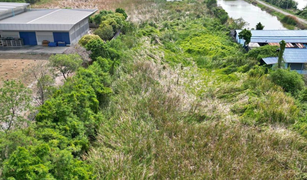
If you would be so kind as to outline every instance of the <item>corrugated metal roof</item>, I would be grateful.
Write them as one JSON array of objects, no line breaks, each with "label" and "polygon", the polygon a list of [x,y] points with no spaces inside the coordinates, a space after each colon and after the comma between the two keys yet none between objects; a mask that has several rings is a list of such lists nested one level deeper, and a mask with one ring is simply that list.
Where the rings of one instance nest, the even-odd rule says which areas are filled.
[{"label": "corrugated metal roof", "polygon": [[268,65],[275,64],[278,62],[278,57],[269,57],[261,59]]},{"label": "corrugated metal roof", "polygon": [[[292,48],[288,48],[287,50],[286,48],[283,57],[285,62],[288,63],[307,63],[307,49]],[[263,58],[263,61],[267,64],[276,64],[278,60],[278,57],[269,57],[267,58]]]},{"label": "corrugated metal roof", "polygon": [[[307,30],[251,30],[252,36],[254,37],[258,36],[256,37],[274,36],[289,37],[290,37],[307,36]],[[237,34],[238,34],[243,30],[236,30]]]},{"label": "corrugated metal roof", "polygon": [[4,9],[13,8],[21,7],[31,5],[28,3],[20,3],[6,2],[0,2],[0,9]]},{"label": "corrugated metal roof", "polygon": [[291,48],[289,49],[285,49],[285,51],[283,57],[286,63],[307,63],[307,49]]},{"label": "corrugated metal roof", "polygon": [[16,16],[14,15],[19,14],[25,11],[27,7],[28,5],[29,7],[29,3],[12,3],[0,2],[0,20],[3,19],[4,19],[11,16]]},{"label": "corrugated metal roof", "polygon": [[307,43],[307,36],[305,37],[253,37],[251,38],[251,42],[266,43],[278,43],[282,40],[287,41],[285,42],[296,43]]},{"label": "corrugated metal roof", "polygon": [[0,30],[14,30],[18,31],[25,30],[54,31],[69,31],[74,25],[93,14],[98,10],[92,10],[70,9],[54,9],[52,10],[34,10],[23,13],[0,21]]}]

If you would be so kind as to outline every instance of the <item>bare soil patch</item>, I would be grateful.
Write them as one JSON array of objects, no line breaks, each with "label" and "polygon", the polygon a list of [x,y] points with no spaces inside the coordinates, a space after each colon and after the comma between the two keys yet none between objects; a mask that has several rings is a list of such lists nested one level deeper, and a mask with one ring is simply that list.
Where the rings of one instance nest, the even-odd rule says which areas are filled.
[{"label": "bare soil patch", "polygon": [[40,55],[20,54],[0,54],[0,87],[3,83],[2,79],[3,80],[13,80],[11,79],[21,80],[25,85],[29,85],[33,80],[31,79],[27,76],[25,76],[25,72],[26,72],[32,67],[38,64],[43,62],[47,62],[50,55]]}]

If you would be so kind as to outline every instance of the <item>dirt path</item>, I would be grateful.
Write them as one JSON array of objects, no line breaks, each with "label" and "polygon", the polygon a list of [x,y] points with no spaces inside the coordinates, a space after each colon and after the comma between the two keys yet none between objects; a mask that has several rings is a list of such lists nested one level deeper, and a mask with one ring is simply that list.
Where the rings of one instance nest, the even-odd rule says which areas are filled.
[{"label": "dirt path", "polygon": [[264,2],[259,0],[255,0],[256,2],[272,9],[277,12],[281,13],[285,15],[288,15],[296,17],[299,22],[304,24],[307,25],[307,21],[294,15],[284,11],[280,9],[268,4]]}]

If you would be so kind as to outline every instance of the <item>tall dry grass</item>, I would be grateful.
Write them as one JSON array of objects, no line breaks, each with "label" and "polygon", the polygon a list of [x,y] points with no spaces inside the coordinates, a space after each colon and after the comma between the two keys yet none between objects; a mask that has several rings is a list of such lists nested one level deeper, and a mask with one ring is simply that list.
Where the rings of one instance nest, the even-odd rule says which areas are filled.
[{"label": "tall dry grass", "polygon": [[113,11],[117,8],[122,8],[126,10],[128,14],[131,21],[136,22],[147,20],[151,17],[149,16],[154,14],[158,15],[160,13],[159,12],[156,7],[157,5],[154,0],[55,0],[45,1],[43,0],[42,2],[34,5],[33,8],[53,8],[51,9],[60,8],[85,9],[111,10]]},{"label": "tall dry grass", "polygon": [[[225,122],[225,118],[229,112],[217,107],[213,110],[208,106],[194,105],[206,102],[215,104],[215,97],[208,95],[200,99],[186,87],[186,83],[193,84],[199,84],[199,80],[185,75],[193,72],[194,76],[200,76],[199,72],[189,69],[171,68],[166,65],[161,65],[159,58],[161,54],[157,53],[152,48],[151,55],[155,59],[144,61],[136,61],[130,65],[125,64],[119,69],[118,74],[121,78],[112,85],[116,93],[109,108],[105,111],[106,119],[101,125],[97,143],[92,149],[89,155],[89,162],[93,164],[99,179],[299,179],[306,176],[307,150],[307,141],[301,137],[281,126],[271,126],[264,128],[253,126],[247,126],[241,123],[234,114],[229,114],[230,118]],[[138,56],[143,59],[147,52],[143,50]],[[208,116],[212,110],[216,116]],[[201,95],[205,95],[211,91],[205,92]],[[208,79],[208,84],[213,83]],[[199,88],[208,88],[204,86]]]}]

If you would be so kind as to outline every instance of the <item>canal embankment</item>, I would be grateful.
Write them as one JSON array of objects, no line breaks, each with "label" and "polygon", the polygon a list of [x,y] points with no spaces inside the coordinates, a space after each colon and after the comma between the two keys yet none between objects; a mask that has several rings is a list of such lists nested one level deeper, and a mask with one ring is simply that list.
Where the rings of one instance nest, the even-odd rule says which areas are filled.
[{"label": "canal embankment", "polygon": [[276,16],[284,25],[287,29],[307,29],[307,20],[301,18],[293,14],[275,6],[269,4],[265,2],[258,0],[245,0],[248,2],[258,7],[272,15]]}]

